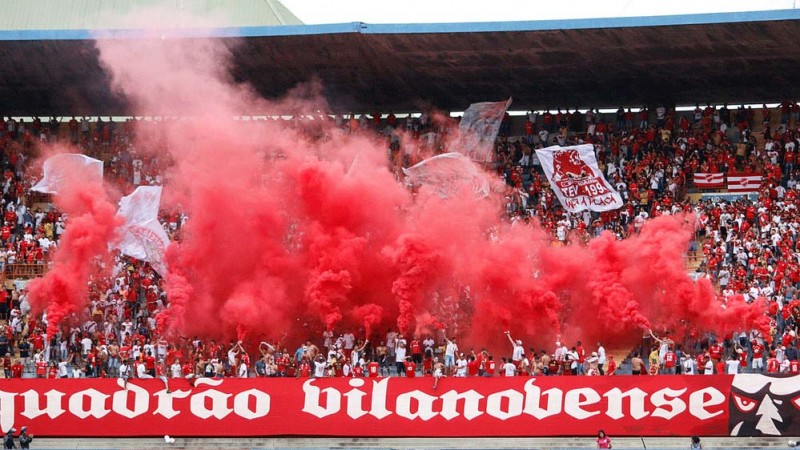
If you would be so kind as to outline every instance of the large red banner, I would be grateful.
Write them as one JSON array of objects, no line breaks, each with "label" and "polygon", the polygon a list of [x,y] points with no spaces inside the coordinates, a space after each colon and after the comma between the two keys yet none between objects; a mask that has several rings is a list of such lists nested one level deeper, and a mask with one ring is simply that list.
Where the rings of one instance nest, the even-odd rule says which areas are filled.
[{"label": "large red banner", "polygon": [[4,431],[26,425],[38,436],[266,436],[289,435],[322,436],[559,436],[591,435],[601,428],[613,436],[730,435],[795,435],[800,425],[800,377],[778,379],[759,375],[729,376],[670,376],[445,378],[435,390],[431,378],[335,379],[198,379],[194,388],[183,380],[171,380],[169,394],[160,380],[131,380],[125,390],[116,379],[7,380],[0,384],[0,428]]}]

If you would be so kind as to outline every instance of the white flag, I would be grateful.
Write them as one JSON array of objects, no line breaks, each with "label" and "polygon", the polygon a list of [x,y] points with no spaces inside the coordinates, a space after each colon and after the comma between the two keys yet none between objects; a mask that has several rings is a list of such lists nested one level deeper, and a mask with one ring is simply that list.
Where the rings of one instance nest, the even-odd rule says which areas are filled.
[{"label": "white flag", "polygon": [[121,228],[120,237],[110,248],[118,249],[124,254],[150,263],[156,271],[163,275],[166,270],[164,262],[164,254],[169,243],[169,239],[166,232],[158,220],[158,213],[162,188],[158,186],[140,186],[131,194],[121,199],[118,214],[124,218],[125,222]]},{"label": "white flag", "polygon": [[434,193],[443,198],[450,198],[462,189],[469,189],[474,192],[477,197],[485,197],[489,195],[490,186],[487,176],[467,157],[459,153],[445,153],[427,159],[409,168],[403,169],[409,183],[430,186],[434,189]]},{"label": "white flag", "polygon": [[599,170],[592,145],[586,144],[570,147],[553,146],[543,149],[537,149],[536,153],[553,190],[564,208],[571,212],[577,212],[585,210],[598,211],[607,211],[620,208],[623,204],[620,194],[612,188]]},{"label": "white flag", "polygon": [[478,162],[491,162],[495,139],[499,131],[504,115],[512,101],[510,97],[507,101],[495,102],[472,103],[462,116],[459,126],[459,136],[454,145],[453,150],[463,154]]},{"label": "white flag", "polygon": [[50,194],[57,194],[64,184],[67,179],[79,180],[82,182],[97,182],[102,183],[103,177],[103,162],[81,154],[59,154],[51,157],[46,160],[43,165],[44,177],[30,190]]}]

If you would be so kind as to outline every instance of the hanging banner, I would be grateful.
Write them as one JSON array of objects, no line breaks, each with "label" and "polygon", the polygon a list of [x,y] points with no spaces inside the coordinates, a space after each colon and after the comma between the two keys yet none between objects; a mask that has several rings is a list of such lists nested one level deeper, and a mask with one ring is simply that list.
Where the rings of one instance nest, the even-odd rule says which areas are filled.
[{"label": "hanging banner", "polygon": [[727,187],[729,192],[758,192],[761,187],[763,178],[760,174],[730,173],[727,177]]},{"label": "hanging banner", "polygon": [[43,168],[43,178],[32,187],[30,190],[48,194],[57,194],[64,184],[67,179],[79,180],[82,183],[102,183],[103,179],[103,162],[99,160],[80,154],[71,154],[68,153],[55,155],[44,161]]},{"label": "hanging banner", "polygon": [[452,146],[454,150],[467,156],[475,162],[488,162],[492,161],[495,140],[500,129],[504,115],[513,100],[509,97],[508,101],[475,103],[470,105],[461,118],[459,126],[459,136]]},{"label": "hanging banner", "polygon": [[620,194],[614,190],[604,177],[598,167],[592,144],[585,144],[571,147],[550,146],[544,149],[537,149],[536,153],[553,190],[564,209],[570,212],[579,212],[584,210],[599,211],[607,211],[620,208],[623,204]]},{"label": "hanging banner", "polygon": [[730,376],[584,376],[443,378],[435,390],[431,378],[301,378],[197,379],[193,387],[184,379],[170,379],[170,392],[161,380],[130,380],[125,388],[118,379],[6,379],[0,388],[0,427],[3,431],[24,426],[38,436],[82,437],[169,436],[389,436],[450,437],[484,436],[501,437],[524,436],[588,436],[603,428],[610,436],[800,436],[800,376],[777,378],[753,374]]},{"label": "hanging banner", "polygon": [[693,177],[695,187],[700,188],[722,188],[725,184],[724,173],[695,173]]},{"label": "hanging banner", "polygon": [[168,235],[158,220],[158,213],[162,188],[158,186],[140,186],[131,194],[121,199],[118,214],[125,218],[125,222],[120,229],[119,239],[109,246],[113,249],[119,249],[121,253],[150,263],[157,272],[164,276],[166,270],[164,263],[164,255],[169,242]]},{"label": "hanging banner", "polygon": [[487,197],[490,192],[489,181],[485,173],[478,168],[469,158],[459,153],[445,153],[427,159],[411,167],[403,169],[407,182],[413,185],[423,185],[430,186],[436,195],[443,198],[450,198],[456,195],[459,190],[466,189],[472,191],[476,197],[481,198]]}]

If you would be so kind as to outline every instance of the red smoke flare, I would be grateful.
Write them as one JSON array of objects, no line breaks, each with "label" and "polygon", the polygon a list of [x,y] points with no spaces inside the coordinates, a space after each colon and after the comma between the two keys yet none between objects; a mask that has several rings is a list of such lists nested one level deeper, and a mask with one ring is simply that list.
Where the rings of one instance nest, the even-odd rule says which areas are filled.
[{"label": "red smoke flare", "polygon": [[[307,339],[309,330],[364,328],[369,337],[396,323],[402,333],[437,330],[443,322],[457,324],[459,337],[478,346],[507,346],[504,329],[534,345],[552,345],[554,334],[563,333],[565,342],[582,339],[589,345],[600,338],[608,348],[639,343],[644,328],[725,332],[763,324],[763,311],[758,303],[749,305],[732,300],[724,310],[708,280],[694,283],[687,277],[683,258],[691,232],[679,217],[662,217],[649,222],[637,237],[618,242],[608,233],[583,246],[551,247],[549,236],[535,225],[510,224],[500,220],[500,198],[476,199],[470,191],[445,201],[423,187],[413,197],[387,169],[386,142],[367,132],[343,132],[319,112],[327,109],[317,84],[305,86],[283,99],[269,102],[258,97],[249,86],[230,82],[228,49],[218,42],[200,39],[98,40],[101,59],[137,114],[171,114],[192,117],[186,121],[137,122],[137,150],[171,160],[163,197],[165,207],[182,209],[190,218],[181,231],[181,241],[167,249],[169,309],[158,317],[159,328],[171,334],[224,338],[249,334],[256,340],[272,340],[287,331],[289,340]],[[54,297],[53,319],[81,306],[89,262],[102,246],[92,239],[87,249],[65,242],[59,250],[63,263],[77,265],[56,271],[47,291],[37,286],[40,305],[46,295]],[[233,121],[227,118],[252,113],[295,114],[294,120]],[[88,215],[106,242],[112,227],[99,211]],[[67,232],[71,231],[81,214],[73,215]],[[436,294],[451,303],[435,303]],[[70,283],[85,278],[81,287]]]},{"label": "red smoke flare", "polygon": [[63,213],[67,215],[67,227],[60,239],[58,248],[53,257],[52,266],[43,278],[33,279],[29,285],[29,299],[35,311],[47,310],[47,334],[49,338],[56,334],[63,319],[73,313],[81,313],[88,302],[88,293],[87,284],[91,275],[101,275],[97,258],[108,258],[108,244],[113,238],[117,227],[123,223],[122,219],[116,216],[116,207],[108,198],[101,181],[94,180],[90,181],[78,176],[63,180],[58,193],[54,198],[55,205]]}]

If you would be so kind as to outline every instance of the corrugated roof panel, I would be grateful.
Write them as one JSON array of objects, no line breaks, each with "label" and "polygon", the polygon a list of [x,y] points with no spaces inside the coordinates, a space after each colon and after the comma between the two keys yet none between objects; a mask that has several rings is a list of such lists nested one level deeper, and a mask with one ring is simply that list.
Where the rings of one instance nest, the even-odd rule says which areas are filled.
[{"label": "corrugated roof panel", "polygon": [[0,30],[98,30],[151,28],[246,27],[289,25],[299,25],[303,23],[277,0],[4,0],[0,5]]}]

